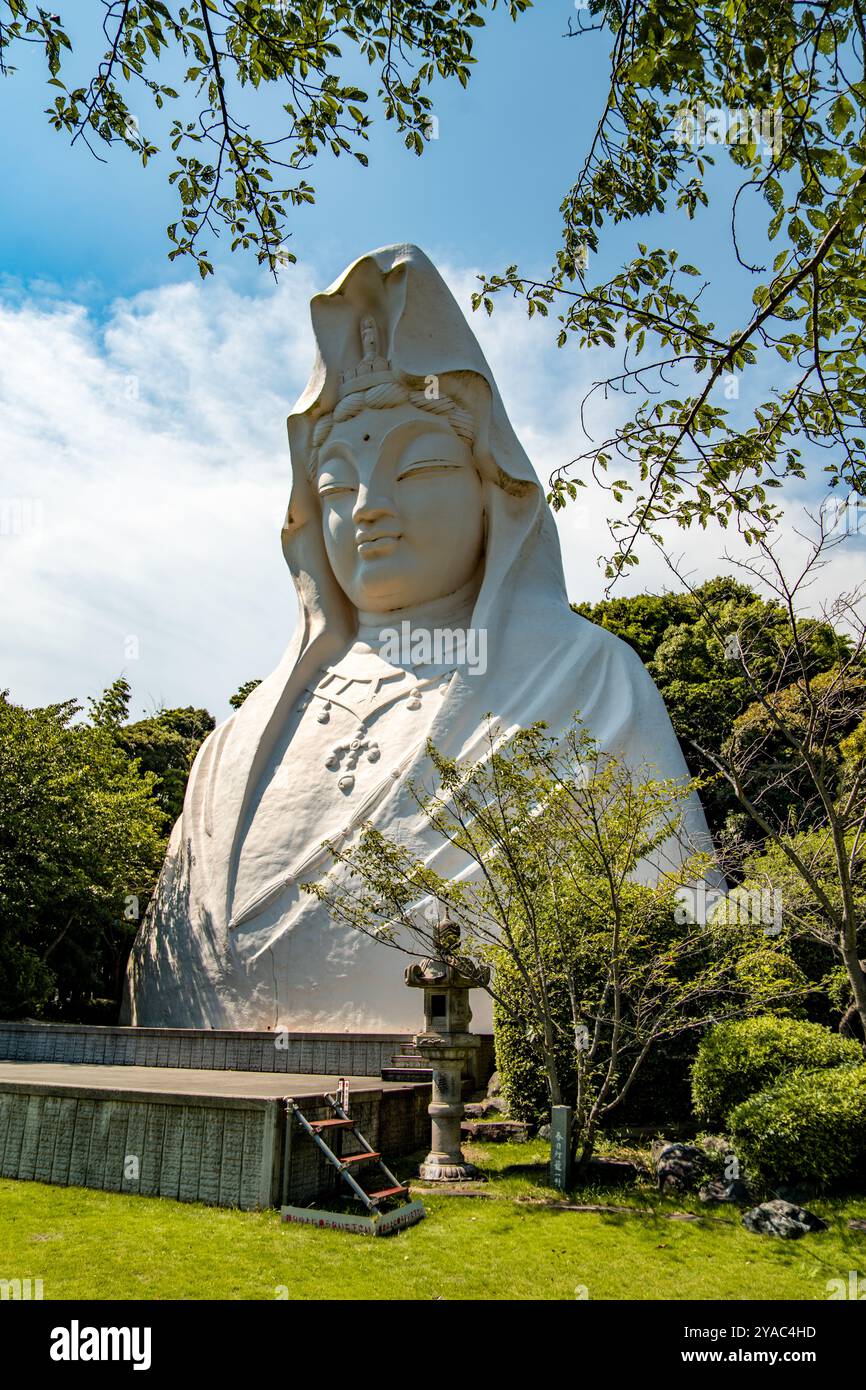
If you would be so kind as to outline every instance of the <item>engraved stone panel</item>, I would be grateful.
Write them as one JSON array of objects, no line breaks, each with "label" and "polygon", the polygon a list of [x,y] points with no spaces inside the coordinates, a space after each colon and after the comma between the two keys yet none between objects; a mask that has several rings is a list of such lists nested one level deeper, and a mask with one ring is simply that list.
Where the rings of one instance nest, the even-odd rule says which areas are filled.
[{"label": "engraved stone panel", "polygon": [[174,1108],[158,1103],[150,1103],[146,1106],[145,1133],[139,1190],[142,1195],[158,1195],[163,1192],[162,1177],[164,1138],[167,1120]]},{"label": "engraved stone panel", "polygon": [[73,1137],[70,1158],[68,1181],[70,1185],[87,1186],[87,1171],[90,1147],[96,1107],[94,1100],[87,1098],[79,1098],[75,1113]]},{"label": "engraved stone panel", "polygon": [[78,1102],[76,1097],[65,1096],[60,1099],[57,1123],[57,1133],[51,1169],[50,1179],[52,1183],[63,1185],[69,1182],[69,1173]]},{"label": "engraved stone panel", "polygon": [[225,1110],[210,1109],[203,1112],[203,1131],[201,1145],[201,1158],[198,1188],[198,1199],[206,1203],[217,1204],[220,1198],[220,1176],[222,1157]]},{"label": "engraved stone panel", "polygon": [[50,1182],[57,1135],[60,1098],[49,1095],[44,1097],[34,1177],[40,1182]]},{"label": "engraved stone panel", "polygon": [[202,1161],[203,1111],[199,1106],[190,1106],[183,1109],[183,1141],[179,1188],[178,1195],[180,1199],[193,1201],[198,1199],[200,1170]]},{"label": "engraved stone panel", "polygon": [[100,1188],[104,1185],[108,1148],[108,1139],[111,1120],[112,1101],[96,1100],[95,1105],[87,1164],[85,1186]]},{"label": "engraved stone panel", "polygon": [[159,1189],[160,1195],[178,1198],[179,1193],[182,1155],[183,1148],[184,1112],[182,1106],[173,1104],[165,1106],[166,1113],[163,1143],[162,1168]]},{"label": "engraved stone panel", "polygon": [[123,1191],[140,1192],[141,1177],[146,1135],[147,1104],[131,1104],[127,1107],[127,1127],[125,1139],[121,1183]]},{"label": "engraved stone panel", "polygon": [[261,1157],[263,1122],[263,1115],[261,1111],[246,1111],[245,1116],[241,1180],[239,1188],[239,1205],[245,1209],[255,1209],[259,1204],[259,1190],[261,1171]]},{"label": "engraved stone panel", "polygon": [[127,1134],[130,1109],[130,1104],[124,1103],[112,1104],[110,1117],[104,1181],[104,1187],[111,1191],[119,1191],[123,1186],[123,1172],[125,1156],[127,1151]]},{"label": "engraved stone panel", "polygon": [[28,1099],[23,1132],[17,1177],[28,1179],[34,1178],[38,1148],[40,1126],[42,1115],[43,1097],[39,1095],[30,1095]]},{"label": "engraved stone panel", "polygon": [[219,1200],[222,1205],[240,1205],[245,1122],[243,1110],[229,1109],[225,1112],[221,1165],[219,1180]]}]

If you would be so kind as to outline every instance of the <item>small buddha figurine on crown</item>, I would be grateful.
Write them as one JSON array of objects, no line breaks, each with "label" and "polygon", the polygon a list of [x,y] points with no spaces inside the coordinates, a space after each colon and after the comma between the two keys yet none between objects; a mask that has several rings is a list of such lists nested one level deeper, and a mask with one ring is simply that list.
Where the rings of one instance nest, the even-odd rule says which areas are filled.
[{"label": "small buddha figurine on crown", "polygon": [[365,315],[358,321],[362,348],[362,356],[357,366],[346,370],[341,375],[340,397],[392,379],[391,363],[379,353],[379,336],[376,321],[372,315]]}]

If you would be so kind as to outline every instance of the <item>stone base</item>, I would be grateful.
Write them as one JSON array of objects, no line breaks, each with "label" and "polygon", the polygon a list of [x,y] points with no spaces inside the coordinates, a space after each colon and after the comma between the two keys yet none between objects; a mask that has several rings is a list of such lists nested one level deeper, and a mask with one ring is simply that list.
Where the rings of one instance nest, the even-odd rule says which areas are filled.
[{"label": "stone base", "polygon": [[[248,1073],[0,1062],[0,1177],[253,1209],[278,1205],[326,1202],[342,1188],[334,1169],[299,1125],[291,1123],[283,1097],[293,1095],[310,1121],[334,1117],[323,1093],[334,1089],[327,1077],[252,1076]],[[367,1077],[363,1086],[351,1087],[350,1115],[390,1163],[429,1142],[428,1085],[387,1086]]]},{"label": "stone base", "polygon": [[[259,1072],[372,1077],[411,1083],[430,1080],[430,1075],[405,1074],[412,1069],[399,1067],[401,1053],[413,1047],[413,1034],[269,1032],[95,1026],[88,1024],[0,1022],[0,1060]],[[484,1086],[494,1065],[493,1036],[483,1035],[471,1060],[473,1086]]]},{"label": "stone base", "polygon": [[426,1182],[459,1183],[470,1181],[487,1181],[485,1175],[472,1164],[467,1162],[453,1163],[443,1163],[426,1161],[419,1167],[419,1177]]},{"label": "stone base", "polygon": [[412,1042],[410,1034],[261,1032],[4,1022],[0,1021],[0,1059],[9,1061],[68,1063],[205,1070],[377,1077],[400,1048]]},{"label": "stone base", "polygon": [[525,1143],[529,1138],[529,1125],[524,1122],[500,1119],[501,1120],[466,1120],[461,1123],[461,1134],[463,1138],[472,1141],[494,1143],[510,1142]]}]

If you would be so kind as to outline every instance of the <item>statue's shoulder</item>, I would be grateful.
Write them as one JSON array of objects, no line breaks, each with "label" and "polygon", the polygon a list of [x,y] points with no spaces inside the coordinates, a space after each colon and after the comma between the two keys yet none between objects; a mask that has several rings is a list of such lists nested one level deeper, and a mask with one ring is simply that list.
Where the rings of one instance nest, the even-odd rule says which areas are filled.
[{"label": "statue's shoulder", "polygon": [[200,746],[193,764],[188,782],[185,809],[194,809],[212,800],[216,778],[228,776],[231,781],[243,780],[253,759],[264,729],[284,689],[286,677],[282,665],[267,677],[247,696],[242,705],[216,726]]},{"label": "statue's shoulder", "polygon": [[215,754],[224,742],[239,716],[241,710],[235,710],[227,718],[217,725],[204,739],[197,752],[191,768],[190,779],[194,777],[201,768],[211,762]]},{"label": "statue's shoulder", "polygon": [[570,610],[568,626],[573,646],[575,687],[580,693],[580,703],[586,707],[598,704],[600,708],[612,701],[621,712],[627,710],[632,720],[654,726],[661,717],[664,703],[652,677],[643,660],[630,644],[606,628]]},{"label": "statue's shoulder", "polygon": [[220,753],[235,734],[243,734],[247,725],[260,722],[263,710],[270,707],[274,699],[274,692],[282,688],[281,673],[278,669],[255,687],[246,698],[243,703],[213,729],[201,744],[192,767],[191,777],[199,770],[218,761]]},{"label": "statue's shoulder", "polygon": [[629,643],[606,628],[569,609],[570,625],[574,641],[582,652],[620,667],[623,671],[637,679],[652,680],[643,660]]}]

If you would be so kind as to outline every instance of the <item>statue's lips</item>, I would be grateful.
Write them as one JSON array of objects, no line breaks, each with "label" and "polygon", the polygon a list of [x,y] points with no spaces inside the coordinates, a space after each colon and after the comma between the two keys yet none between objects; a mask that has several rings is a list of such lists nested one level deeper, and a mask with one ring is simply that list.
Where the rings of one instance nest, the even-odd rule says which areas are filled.
[{"label": "statue's lips", "polygon": [[356,540],[356,547],[360,556],[365,559],[380,556],[390,555],[396,547],[400,537],[400,533],[386,533],[377,536]]}]

